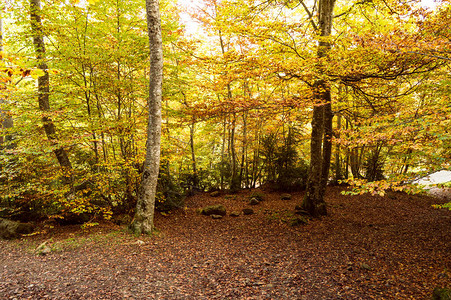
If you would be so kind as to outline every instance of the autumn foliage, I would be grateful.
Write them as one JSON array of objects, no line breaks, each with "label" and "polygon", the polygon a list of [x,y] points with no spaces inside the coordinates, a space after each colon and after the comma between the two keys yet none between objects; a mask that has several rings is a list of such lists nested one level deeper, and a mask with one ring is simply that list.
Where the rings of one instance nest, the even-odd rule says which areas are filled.
[{"label": "autumn foliage", "polygon": [[[416,1],[334,1],[332,30],[327,36],[319,34],[317,19],[318,7],[309,7],[308,1],[226,1],[204,0],[196,9],[185,12],[198,22],[199,32],[194,34],[181,24],[181,9],[174,1],[164,0],[161,5],[164,58],[162,154],[156,208],[165,209],[181,206],[184,195],[198,191],[233,190],[268,185],[278,190],[304,189],[308,180],[312,128],[311,121],[315,108],[328,103],[332,117],[332,134],[325,135],[332,143],[326,181],[351,184],[355,189],[351,193],[366,192],[383,195],[388,189],[418,192],[418,188],[407,184],[415,178],[435,170],[451,168],[451,111],[449,69],[451,8],[449,0],[438,2],[435,9],[424,8]],[[64,1],[49,0],[42,3],[42,32],[46,49],[45,57],[36,58],[31,36],[33,32],[29,17],[29,4],[25,1],[7,1],[1,5],[3,26],[0,66],[0,109],[2,122],[0,164],[0,202],[3,211],[10,215],[33,211],[37,218],[68,218],[75,215],[110,217],[114,214],[132,213],[135,207],[144,156],[146,136],[149,53],[143,1]],[[37,79],[45,75],[49,74],[49,110],[39,109]],[[54,155],[59,148],[67,151],[72,168],[62,168]],[[51,120],[56,128],[55,136],[46,136],[44,120]],[[331,94],[328,102],[316,96],[326,91]],[[319,55],[321,44],[330,48]],[[44,70],[38,68],[45,61],[48,67]],[[5,126],[7,120],[13,121],[14,126]]]}]

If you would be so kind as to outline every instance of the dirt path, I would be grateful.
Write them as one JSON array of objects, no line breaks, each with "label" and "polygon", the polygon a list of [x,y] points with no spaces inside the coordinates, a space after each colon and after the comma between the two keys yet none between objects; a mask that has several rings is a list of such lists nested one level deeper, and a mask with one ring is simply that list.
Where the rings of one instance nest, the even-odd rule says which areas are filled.
[{"label": "dirt path", "polygon": [[[208,204],[223,203],[229,212],[247,207],[248,191],[232,196],[212,198],[205,194],[187,199],[187,209],[165,216],[157,215],[156,224],[160,231],[159,236],[151,238],[136,238],[126,234],[113,224],[103,224],[83,231],[76,227],[55,228],[51,234],[43,234],[12,242],[0,241],[0,299],[405,299],[430,299],[433,289],[438,286],[451,286],[451,212],[432,209],[432,198],[396,194],[383,198],[376,196],[342,196],[337,188],[330,188],[327,195],[330,216],[294,228],[284,222],[292,218],[291,212],[303,194],[293,194],[292,200],[281,200],[278,194],[266,193],[264,202],[252,207],[256,213],[250,216],[226,217],[218,221],[197,214],[195,210]],[[31,251],[46,239],[54,251],[41,257]]]}]

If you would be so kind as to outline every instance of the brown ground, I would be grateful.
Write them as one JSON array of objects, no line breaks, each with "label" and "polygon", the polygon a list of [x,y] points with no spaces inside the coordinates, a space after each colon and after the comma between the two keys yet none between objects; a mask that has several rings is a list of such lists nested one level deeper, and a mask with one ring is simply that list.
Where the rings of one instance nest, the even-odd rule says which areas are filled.
[{"label": "brown ground", "polygon": [[[396,194],[383,198],[376,196],[341,196],[339,188],[329,188],[327,195],[329,216],[300,227],[291,227],[284,221],[291,218],[291,212],[303,195],[295,192],[292,200],[281,200],[277,193],[266,193],[266,200],[253,208],[257,214],[235,218],[227,216],[219,221],[196,214],[196,209],[209,204],[223,203],[229,212],[248,207],[246,199],[249,191],[230,196],[213,198],[205,194],[186,199],[187,209],[172,213],[168,216],[157,215],[156,225],[160,231],[159,236],[136,238],[125,233],[120,227],[110,224],[103,224],[84,230],[77,226],[47,229],[51,233],[44,233],[12,242],[0,241],[0,299],[406,299],[431,299],[432,290],[438,286],[451,286],[451,211],[432,209],[431,204],[438,201],[425,197]],[[32,252],[40,243],[47,240],[53,251],[43,257]]]}]

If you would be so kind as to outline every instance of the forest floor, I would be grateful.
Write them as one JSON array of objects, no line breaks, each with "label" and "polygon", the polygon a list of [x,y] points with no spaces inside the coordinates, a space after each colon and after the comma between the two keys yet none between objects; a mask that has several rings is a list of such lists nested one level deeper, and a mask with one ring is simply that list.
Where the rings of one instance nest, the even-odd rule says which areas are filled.
[{"label": "forest floor", "polygon": [[[266,200],[252,207],[247,204],[250,191],[216,197],[200,194],[186,199],[186,208],[171,213],[166,216],[157,213],[155,223],[159,232],[151,237],[136,237],[126,233],[123,227],[107,223],[83,229],[79,226],[41,227],[41,233],[13,241],[0,241],[0,299],[318,299],[431,299],[433,288],[451,286],[451,211],[434,209],[431,205],[440,201],[424,196],[412,196],[400,193],[393,193],[383,197],[367,195],[345,196],[340,194],[341,188],[332,186],[326,193],[329,216],[295,227],[289,225],[295,205],[300,203],[303,193],[292,193],[292,200],[280,200],[280,194],[263,191]],[[198,214],[196,210],[209,204],[223,204],[228,212],[251,208],[256,212],[252,215],[228,216],[218,220]],[[45,255],[37,255],[34,250],[45,240],[53,251]]]}]

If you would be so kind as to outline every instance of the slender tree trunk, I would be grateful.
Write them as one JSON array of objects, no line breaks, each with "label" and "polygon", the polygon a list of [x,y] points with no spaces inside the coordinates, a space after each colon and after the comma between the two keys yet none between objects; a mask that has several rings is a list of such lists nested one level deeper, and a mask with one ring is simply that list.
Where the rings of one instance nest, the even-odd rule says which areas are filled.
[{"label": "slender tree trunk", "polygon": [[243,112],[243,117],[242,115],[243,121],[243,135],[242,150],[242,154],[239,178],[239,182],[243,182],[243,175],[245,176],[245,180],[244,180],[246,189],[248,186],[248,181],[247,172],[245,172],[247,168],[248,163],[247,162],[247,112]]},{"label": "slender tree trunk", "polygon": [[237,191],[240,187],[241,183],[239,181],[237,169],[237,158],[235,146],[235,142],[236,122],[236,115],[234,112],[232,115],[232,125],[230,138],[231,162],[231,169],[230,190],[233,191]]},{"label": "slender tree trunk", "polygon": [[[349,146],[347,147],[346,148],[345,154],[346,156],[345,169],[344,178],[347,179],[349,178],[350,164],[351,150]],[[346,122],[345,129],[348,130],[350,126],[350,123],[348,119],[346,117]]]},{"label": "slender tree trunk", "polygon": [[224,172],[225,152],[226,134],[226,118],[224,115],[223,126],[222,142],[221,153],[221,169],[220,174],[220,189],[223,190],[224,190]]},{"label": "slender tree trunk", "polygon": [[[33,42],[38,62],[39,62],[38,68],[44,72],[44,75],[38,78],[38,97],[39,107],[41,111],[46,112],[42,118],[45,133],[47,137],[56,149],[53,151],[63,171],[68,171],[72,169],[72,167],[66,151],[63,147],[58,146],[58,139],[56,135],[56,129],[52,120],[46,113],[50,111],[49,98],[49,75],[47,70],[48,68],[44,60],[45,58],[45,47],[43,38],[41,17],[40,15],[41,9],[40,0],[30,0],[30,9],[31,25],[33,36]],[[65,177],[65,181],[69,181],[69,177]]]},{"label": "slender tree trunk", "polygon": [[[340,156],[341,148],[339,144],[337,142],[335,150],[335,180],[338,184],[338,181],[343,179],[341,165],[341,160]],[[337,118],[337,129],[340,130],[341,128],[341,119],[342,119],[341,115],[338,115]]]},{"label": "slender tree trunk", "polygon": [[160,154],[161,122],[162,115],[161,108],[163,69],[162,39],[161,30],[161,23],[158,0],[146,0],[146,10],[150,48],[150,76],[148,106],[149,112],[147,134],[146,155],[141,183],[138,194],[137,205],[134,219],[129,228],[136,234],[151,234],[154,227],[153,221],[154,217],[155,200],[157,183],[159,170]]},{"label": "slender tree trunk", "polygon": [[193,188],[198,188],[198,179],[197,168],[195,152],[194,143],[195,124],[195,120],[193,116],[192,120],[192,124],[189,126],[190,132],[190,141],[191,155],[193,174]]},{"label": "slender tree trunk", "polygon": [[[0,129],[4,130],[5,129],[12,128],[13,126],[13,120],[11,116],[9,115],[9,111],[5,110],[3,110],[0,106],[0,118],[1,122],[0,125]],[[4,51],[3,50],[3,32],[2,13],[0,10],[0,52]],[[3,136],[3,133],[0,133],[0,145],[1,145],[6,141],[11,141],[12,137],[9,135]],[[0,104],[1,106],[4,102],[5,104],[5,99],[0,99]],[[10,147],[14,148],[14,144],[9,146]],[[0,56],[0,60],[2,59]]]},{"label": "slender tree trunk", "polygon": [[[301,207],[315,217],[327,214],[326,204],[324,200],[324,196],[328,179],[332,145],[331,141],[332,135],[332,121],[331,94],[330,83],[322,79],[318,79],[313,86],[313,92],[315,104],[313,109],[310,160],[309,174],[305,196]],[[331,44],[325,38],[330,36],[332,28],[333,12],[335,0],[320,0],[318,7],[318,22],[317,29],[321,38],[318,42],[318,50],[317,54],[318,58],[324,58],[331,48]],[[321,74],[321,66],[319,70]]]}]

